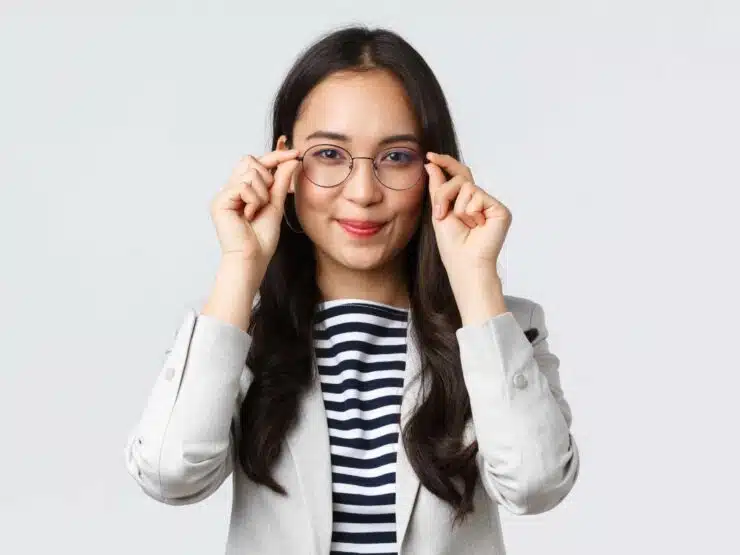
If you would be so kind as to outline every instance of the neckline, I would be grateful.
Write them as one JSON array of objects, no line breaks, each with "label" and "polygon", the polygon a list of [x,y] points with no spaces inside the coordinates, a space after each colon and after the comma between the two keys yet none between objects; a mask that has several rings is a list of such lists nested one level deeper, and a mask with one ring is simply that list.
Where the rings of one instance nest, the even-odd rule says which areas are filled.
[{"label": "neckline", "polygon": [[357,304],[377,307],[408,314],[410,312],[410,308],[405,308],[366,299],[354,298],[343,298],[339,299],[335,299],[317,302],[317,309],[322,310],[338,306],[353,304]]}]

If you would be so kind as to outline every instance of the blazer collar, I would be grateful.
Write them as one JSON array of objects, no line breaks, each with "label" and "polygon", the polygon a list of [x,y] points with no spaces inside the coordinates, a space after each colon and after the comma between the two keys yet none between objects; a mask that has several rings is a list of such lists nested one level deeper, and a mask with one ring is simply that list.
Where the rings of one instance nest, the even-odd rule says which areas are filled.
[{"label": "blazer collar", "polygon": [[[286,440],[297,468],[298,476],[310,515],[311,522],[314,532],[314,548],[317,555],[329,554],[331,541],[333,508],[329,432],[317,367],[314,361],[313,369],[315,378],[301,403],[298,419],[295,427]],[[410,519],[419,488],[419,481],[406,455],[400,433],[397,448],[396,485],[396,515],[397,545],[401,547]],[[413,413],[421,391],[419,346],[413,323],[413,316],[410,310],[407,331],[407,359],[404,375],[404,384],[401,408],[401,430]]]}]

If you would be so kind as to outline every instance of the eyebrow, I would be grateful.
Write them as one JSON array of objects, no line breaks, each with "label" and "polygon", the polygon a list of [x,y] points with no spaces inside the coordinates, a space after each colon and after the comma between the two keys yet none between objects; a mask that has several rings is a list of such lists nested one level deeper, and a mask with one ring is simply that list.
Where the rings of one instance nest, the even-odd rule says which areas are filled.
[{"label": "eyebrow", "polygon": [[[316,131],[307,136],[305,140],[309,140],[318,138],[337,141],[350,142],[350,137],[344,134],[330,131]],[[411,142],[420,143],[419,139],[416,135],[409,133],[405,133],[401,134],[396,134],[385,137],[379,141],[379,145],[384,145],[399,142]]]}]

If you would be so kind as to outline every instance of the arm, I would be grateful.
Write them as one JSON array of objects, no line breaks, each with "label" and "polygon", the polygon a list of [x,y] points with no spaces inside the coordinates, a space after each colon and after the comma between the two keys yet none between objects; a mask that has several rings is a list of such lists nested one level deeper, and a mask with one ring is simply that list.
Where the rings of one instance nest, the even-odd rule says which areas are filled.
[{"label": "arm", "polygon": [[195,503],[215,492],[232,471],[233,445],[230,428],[241,397],[240,392],[248,387],[251,375],[244,364],[252,338],[240,328],[210,316],[200,315],[191,309],[186,315],[151,393],[141,419],[128,438],[125,450],[127,470],[146,493],[158,501],[175,505]]},{"label": "arm", "polygon": [[511,312],[500,313],[479,324],[464,326],[457,331],[463,373],[471,403],[473,424],[479,447],[478,464],[482,482],[490,497],[515,514],[535,514],[544,512],[558,505],[573,487],[579,471],[579,454],[570,430],[572,415],[560,385],[559,360],[549,349],[547,341],[548,334],[543,309],[539,304],[533,303],[530,325],[539,331],[532,344]]}]

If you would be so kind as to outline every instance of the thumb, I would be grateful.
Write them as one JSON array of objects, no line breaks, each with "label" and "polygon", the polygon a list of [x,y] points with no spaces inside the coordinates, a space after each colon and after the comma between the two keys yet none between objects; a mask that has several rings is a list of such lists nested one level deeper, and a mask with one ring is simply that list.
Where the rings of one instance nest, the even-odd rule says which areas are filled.
[{"label": "thumb", "polygon": [[296,169],[301,163],[297,160],[289,160],[279,164],[274,175],[274,181],[271,190],[270,199],[270,203],[280,210],[283,211],[285,199],[287,195],[293,175]]}]

